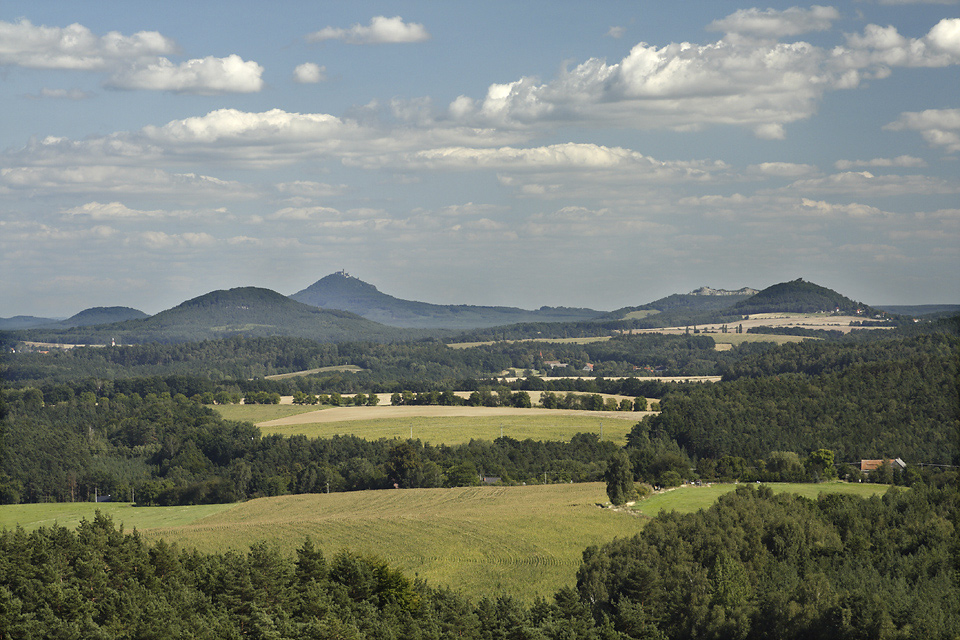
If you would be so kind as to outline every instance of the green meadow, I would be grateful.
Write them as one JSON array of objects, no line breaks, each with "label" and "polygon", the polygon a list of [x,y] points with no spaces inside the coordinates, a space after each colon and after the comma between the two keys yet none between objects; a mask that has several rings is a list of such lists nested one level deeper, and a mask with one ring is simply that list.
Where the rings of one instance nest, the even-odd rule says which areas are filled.
[{"label": "green meadow", "polygon": [[268,404],[261,405],[255,404],[228,404],[224,405],[208,405],[225,419],[230,420],[247,421],[255,423],[283,418],[328,408],[327,406],[312,406],[281,404],[274,405]]},{"label": "green meadow", "polygon": [[[716,483],[699,487],[686,485],[656,494],[634,505],[633,510],[644,515],[653,517],[662,511],[674,511],[685,513],[708,507],[714,503],[719,497],[736,489],[740,485]],[[814,499],[822,493],[835,493],[857,495],[861,497],[867,497],[885,492],[890,485],[837,482],[824,483],[765,483],[776,493],[792,493]]]},{"label": "green meadow", "polygon": [[[686,487],[655,495],[637,506],[633,512],[598,507],[607,502],[604,483],[588,483],[506,487],[491,486],[444,489],[391,490],[282,496],[229,505],[174,507],[135,507],[119,503],[82,503],[0,506],[0,526],[30,529],[55,523],[74,528],[82,518],[91,519],[98,508],[129,532],[136,528],[147,540],[162,539],[202,551],[246,550],[254,542],[265,541],[290,554],[309,536],[329,556],[343,549],[380,557],[395,566],[434,585],[447,585],[474,597],[507,593],[528,602],[538,595],[550,596],[561,586],[574,584],[584,548],[639,532],[649,516],[664,510],[688,512],[709,506],[721,495],[734,489],[735,485]],[[770,484],[774,491],[800,493],[814,498],[821,492],[852,493],[865,496],[885,491],[885,485],[821,484]]]},{"label": "green meadow", "polygon": [[326,438],[336,435],[352,435],[370,440],[382,438],[416,439],[436,445],[442,444],[453,445],[466,443],[473,439],[493,441],[501,435],[519,440],[530,439],[538,440],[569,441],[578,433],[594,433],[606,440],[622,445],[626,444],[626,436],[641,417],[630,413],[609,412],[611,417],[597,417],[595,413],[581,415],[513,416],[509,415],[473,416],[388,418],[334,422],[281,425],[260,425],[262,434],[303,435],[309,438]]}]

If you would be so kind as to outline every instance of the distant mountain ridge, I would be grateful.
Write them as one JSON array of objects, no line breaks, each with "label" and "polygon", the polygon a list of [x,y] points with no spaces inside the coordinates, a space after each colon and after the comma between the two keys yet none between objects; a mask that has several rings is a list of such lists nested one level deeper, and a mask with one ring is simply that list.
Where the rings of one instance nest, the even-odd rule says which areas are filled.
[{"label": "distant mountain ridge", "polygon": [[[513,325],[532,327],[531,331],[578,335],[618,330],[624,321],[635,329],[731,322],[746,315],[773,312],[837,312],[871,318],[883,317],[884,312],[802,279],[777,284],[751,295],[748,286],[732,292],[702,287],[688,294],[674,294],[641,306],[624,308],[608,313],[579,308],[545,307],[532,311],[510,307],[434,304],[404,300],[382,293],[374,286],[342,272],[329,275],[291,297],[257,286],[213,291],[151,316],[130,307],[93,307],[64,320],[18,316],[0,319],[0,329],[6,342],[27,341],[74,344],[94,344],[197,341],[238,335],[252,337],[283,336],[306,338],[323,342],[360,341],[395,341],[450,337],[456,331],[482,330]],[[926,305],[944,316],[960,305]],[[366,318],[357,313],[336,306],[365,310]]]},{"label": "distant mountain ridge", "polygon": [[66,319],[43,318],[30,316],[17,316],[10,318],[0,318],[0,330],[15,330],[41,328],[64,328],[81,327],[112,323],[135,319],[143,319],[149,317],[146,313],[133,308],[116,306],[117,307],[93,307],[82,311]]},{"label": "distant mountain ridge", "polygon": [[31,331],[31,339],[42,341],[95,344],[105,344],[113,340],[119,343],[168,342],[187,342],[241,335],[251,337],[282,336],[307,338],[323,342],[352,341],[384,341],[416,339],[423,336],[419,333],[381,325],[345,311],[321,309],[300,303],[272,290],[254,287],[241,287],[228,290],[217,290],[186,301],[177,306],[148,317],[107,324],[56,330],[49,328]]},{"label": "distant mountain ridge", "polygon": [[308,287],[290,296],[293,300],[324,309],[337,309],[351,312],[370,320],[394,327],[413,328],[473,329],[526,322],[568,322],[590,320],[601,316],[602,312],[589,309],[561,307],[542,307],[536,310],[528,310],[511,307],[463,305],[442,305],[401,299],[381,292],[375,286],[350,275],[344,270],[324,277]]},{"label": "distant mountain ridge", "polygon": [[95,307],[84,310],[65,320],[59,322],[57,326],[70,327],[83,327],[149,318],[148,314],[136,309],[128,307],[116,306],[114,307]]}]

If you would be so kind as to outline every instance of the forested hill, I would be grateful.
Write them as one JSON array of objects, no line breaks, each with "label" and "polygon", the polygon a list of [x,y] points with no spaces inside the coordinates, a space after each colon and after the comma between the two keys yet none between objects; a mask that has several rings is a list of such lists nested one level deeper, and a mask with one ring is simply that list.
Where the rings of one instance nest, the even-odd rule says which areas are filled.
[{"label": "forested hill", "polygon": [[385,326],[344,311],[321,309],[297,302],[272,290],[249,287],[212,292],[187,301],[173,308],[146,318],[110,324],[61,330],[47,329],[30,331],[28,339],[47,342],[108,344],[112,341],[133,344],[151,342],[186,342],[240,335],[252,337],[277,336],[301,337],[323,342],[354,340],[384,341],[409,340],[424,337],[426,333]]},{"label": "forested hill", "polygon": [[105,324],[109,324],[131,320],[140,320],[149,317],[145,312],[129,307],[117,306],[113,307],[95,307],[84,310],[69,318],[58,323],[56,325],[65,328],[76,327],[84,327]]},{"label": "forested hill", "polygon": [[856,302],[832,290],[801,279],[773,285],[748,298],[733,305],[733,312],[745,315],[759,313],[784,312],[801,313],[832,312],[837,311],[846,315],[862,315],[870,318],[883,313],[860,302]]},{"label": "forested hill", "polygon": [[583,308],[548,307],[532,310],[501,306],[442,305],[401,299],[381,292],[375,286],[342,272],[338,272],[325,277],[306,288],[290,296],[294,300],[310,305],[327,309],[337,309],[351,312],[373,321],[392,326],[407,328],[443,328],[463,330],[525,322],[565,322],[586,320],[600,316],[601,312]]}]

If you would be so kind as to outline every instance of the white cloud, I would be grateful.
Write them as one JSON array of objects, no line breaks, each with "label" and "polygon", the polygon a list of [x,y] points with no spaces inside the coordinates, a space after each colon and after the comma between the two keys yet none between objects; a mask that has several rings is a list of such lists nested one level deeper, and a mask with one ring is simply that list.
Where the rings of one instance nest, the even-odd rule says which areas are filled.
[{"label": "white cloud", "polygon": [[837,160],[834,165],[837,170],[845,171],[860,167],[883,168],[903,167],[912,168],[925,167],[926,163],[923,159],[907,155],[903,155],[893,158],[876,158],[869,160]]},{"label": "white cloud", "polygon": [[341,40],[350,44],[415,43],[430,40],[430,35],[422,24],[414,23],[405,23],[400,16],[389,18],[382,16],[374,16],[366,27],[357,23],[348,29],[328,27],[305,36],[308,42],[319,42],[327,40]]},{"label": "white cloud", "polygon": [[109,70],[129,61],[176,53],[176,43],[156,32],[142,31],[127,37],[117,32],[111,32],[101,37],[95,35],[87,28],[79,24],[72,24],[66,27],[35,26],[28,20],[22,19],[15,23],[0,21],[0,64],[40,69],[87,70]]},{"label": "white cloud", "polygon": [[7,167],[0,170],[0,185],[21,192],[42,193],[49,195],[56,193],[100,193],[138,195],[151,194],[168,194],[180,197],[231,199],[249,197],[251,190],[239,183],[191,173],[175,174],[147,166],[135,167],[93,164],[89,165]]},{"label": "white cloud", "polygon": [[104,203],[96,202],[90,202],[80,206],[64,210],[65,214],[77,217],[84,217],[96,220],[125,220],[151,218],[163,217],[166,213],[158,210],[148,211],[131,209],[119,202]]},{"label": "white cloud", "polygon": [[309,62],[297,66],[294,71],[294,81],[303,84],[315,84],[326,80],[326,68],[315,63]]},{"label": "white cloud", "polygon": [[782,162],[767,162],[747,167],[749,172],[773,177],[795,178],[818,172],[814,165]]},{"label": "white cloud", "polygon": [[900,131],[905,130],[918,131],[929,145],[944,147],[946,151],[951,153],[960,151],[960,109],[932,109],[919,112],[903,112],[898,120],[884,126],[884,130]]},{"label": "white cloud", "polygon": [[830,193],[858,197],[885,197],[912,194],[947,194],[960,193],[960,183],[921,175],[887,175],[879,176],[867,171],[854,172],[848,171],[825,176],[797,180],[793,184],[776,191],[808,193]]},{"label": "white cloud", "polygon": [[811,116],[824,92],[839,80],[824,69],[826,52],[806,43],[771,43],[740,41],[701,45],[675,43],[660,48],[642,43],[635,46],[627,57],[613,65],[594,58],[564,72],[553,82],[544,84],[528,77],[512,83],[491,85],[482,104],[460,97],[449,108],[450,115],[467,121],[492,122],[502,126],[529,126],[544,122],[582,122],[642,129],[665,128],[690,131],[708,124],[738,124],[753,128],[760,137],[776,139],[784,136],[782,125]]},{"label": "white cloud", "polygon": [[843,204],[830,203],[825,201],[815,201],[804,197],[801,201],[803,208],[817,213],[823,215],[832,217],[838,215],[842,215],[857,218],[867,218],[886,217],[894,215],[872,206],[857,203]]},{"label": "white cloud", "polygon": [[611,26],[605,35],[612,38],[617,39],[621,38],[625,32],[625,28],[621,26]]},{"label": "white cloud", "polygon": [[777,38],[785,36],[792,36],[813,31],[824,31],[831,28],[833,21],[840,19],[840,14],[835,8],[815,5],[809,8],[792,7],[782,11],[771,9],[762,10],[755,8],[739,10],[723,19],[714,21],[707,26],[707,30],[769,38]]},{"label": "white cloud", "polygon": [[0,21],[0,65],[40,69],[78,70],[110,73],[105,85],[112,88],[157,90],[206,95],[234,92],[246,93],[259,91],[263,85],[261,77],[263,69],[257,62],[245,61],[235,54],[220,58],[210,56],[188,60],[177,65],[165,56],[178,52],[176,43],[157,32],[141,32],[128,36],[113,31],[99,38],[83,25],[75,24],[64,27],[36,26],[26,20],[13,23]]},{"label": "white cloud", "polygon": [[149,250],[159,251],[174,250],[183,250],[216,244],[216,239],[209,234],[202,232],[186,232],[178,234],[170,234],[160,231],[145,231],[129,238],[127,244],[138,244]]},{"label": "white cloud", "polygon": [[923,38],[905,38],[892,26],[883,27],[875,24],[866,25],[862,34],[847,34],[845,46],[836,47],[832,53],[835,61],[840,65],[849,69],[866,70],[881,78],[889,74],[887,67],[941,67],[960,64],[960,18],[941,19]]},{"label": "white cloud", "polygon": [[635,179],[654,178],[660,180],[669,178],[698,180],[707,178],[711,172],[726,170],[724,163],[707,161],[681,161],[663,162],[628,149],[591,144],[566,143],[554,145],[527,148],[501,147],[496,148],[446,147],[392,155],[368,156],[355,161],[368,168],[391,166],[397,168],[470,170],[480,168],[496,170],[577,172],[610,171]]},{"label": "white cloud", "polygon": [[[826,92],[857,88],[863,76],[879,78],[889,75],[889,66],[933,67],[960,64],[960,57],[953,52],[958,40],[953,18],[938,23],[924,38],[910,40],[899,35],[895,29],[868,25],[862,34],[848,35],[846,45],[829,50],[801,41],[788,43],[731,35],[711,44],[673,43],[660,47],[640,42],[617,64],[594,58],[562,71],[556,79],[544,83],[532,77],[490,85],[483,101],[460,95],[447,109],[449,117],[459,122],[518,129],[565,124],[693,131],[708,125],[730,124],[748,127],[761,139],[784,139],[787,124],[813,116]],[[828,25],[837,12],[826,6],[808,10],[738,13],[729,19],[729,29],[740,23],[743,30],[766,30],[775,35]]]},{"label": "white cloud", "polygon": [[209,95],[224,93],[250,93],[260,91],[263,86],[262,74],[263,67],[252,61],[244,61],[240,56],[233,54],[223,58],[209,57],[189,60],[178,65],[162,57],[151,63],[123,68],[114,73],[107,83],[111,88],[156,90],[190,94]]}]

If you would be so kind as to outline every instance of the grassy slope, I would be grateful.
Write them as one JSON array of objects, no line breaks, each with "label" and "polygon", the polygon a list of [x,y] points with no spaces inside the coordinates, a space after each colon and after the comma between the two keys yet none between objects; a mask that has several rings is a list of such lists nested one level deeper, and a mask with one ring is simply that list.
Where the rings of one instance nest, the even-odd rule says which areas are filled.
[{"label": "grassy slope", "polygon": [[[656,494],[636,505],[634,509],[644,515],[652,517],[663,511],[677,511],[683,513],[709,507],[718,497],[735,489],[737,484],[718,484],[700,487],[684,486],[677,489]],[[766,483],[776,493],[790,492],[814,499],[821,493],[837,493],[858,495],[864,498],[884,491],[889,487],[885,485],[869,484],[858,484],[838,482],[816,484]]]},{"label": "grassy slope", "polygon": [[227,504],[169,507],[134,507],[128,503],[108,503],[77,502],[73,503],[58,503],[7,505],[0,506],[0,528],[13,528],[19,525],[28,530],[58,524],[67,528],[75,528],[83,519],[92,520],[97,510],[112,517],[117,526],[123,522],[126,531],[143,530],[159,527],[173,527],[187,525],[207,516],[231,509],[235,505]]},{"label": "grassy slope", "polygon": [[[328,556],[344,548],[385,558],[388,562],[435,585],[446,584],[476,597],[504,592],[529,601],[537,594],[550,595],[563,585],[573,585],[584,547],[637,533],[646,519],[595,506],[606,501],[603,483],[515,487],[488,487],[357,492],[322,495],[313,494],[260,499],[234,505],[157,508],[136,508],[120,504],[98,505],[129,531],[137,527],[149,541],[160,538],[203,551],[244,550],[252,543],[264,539],[291,554],[309,534]],[[97,505],[76,503],[67,505],[0,506],[0,526],[11,527],[18,523],[29,529],[56,521],[71,527],[83,517],[91,519]],[[644,514],[666,508],[686,513],[708,505],[734,485],[715,485],[711,487],[679,489],[649,498],[641,510]],[[771,485],[775,491],[794,491],[813,496],[822,491],[868,494],[885,491],[885,486],[832,483],[817,485]]]}]

